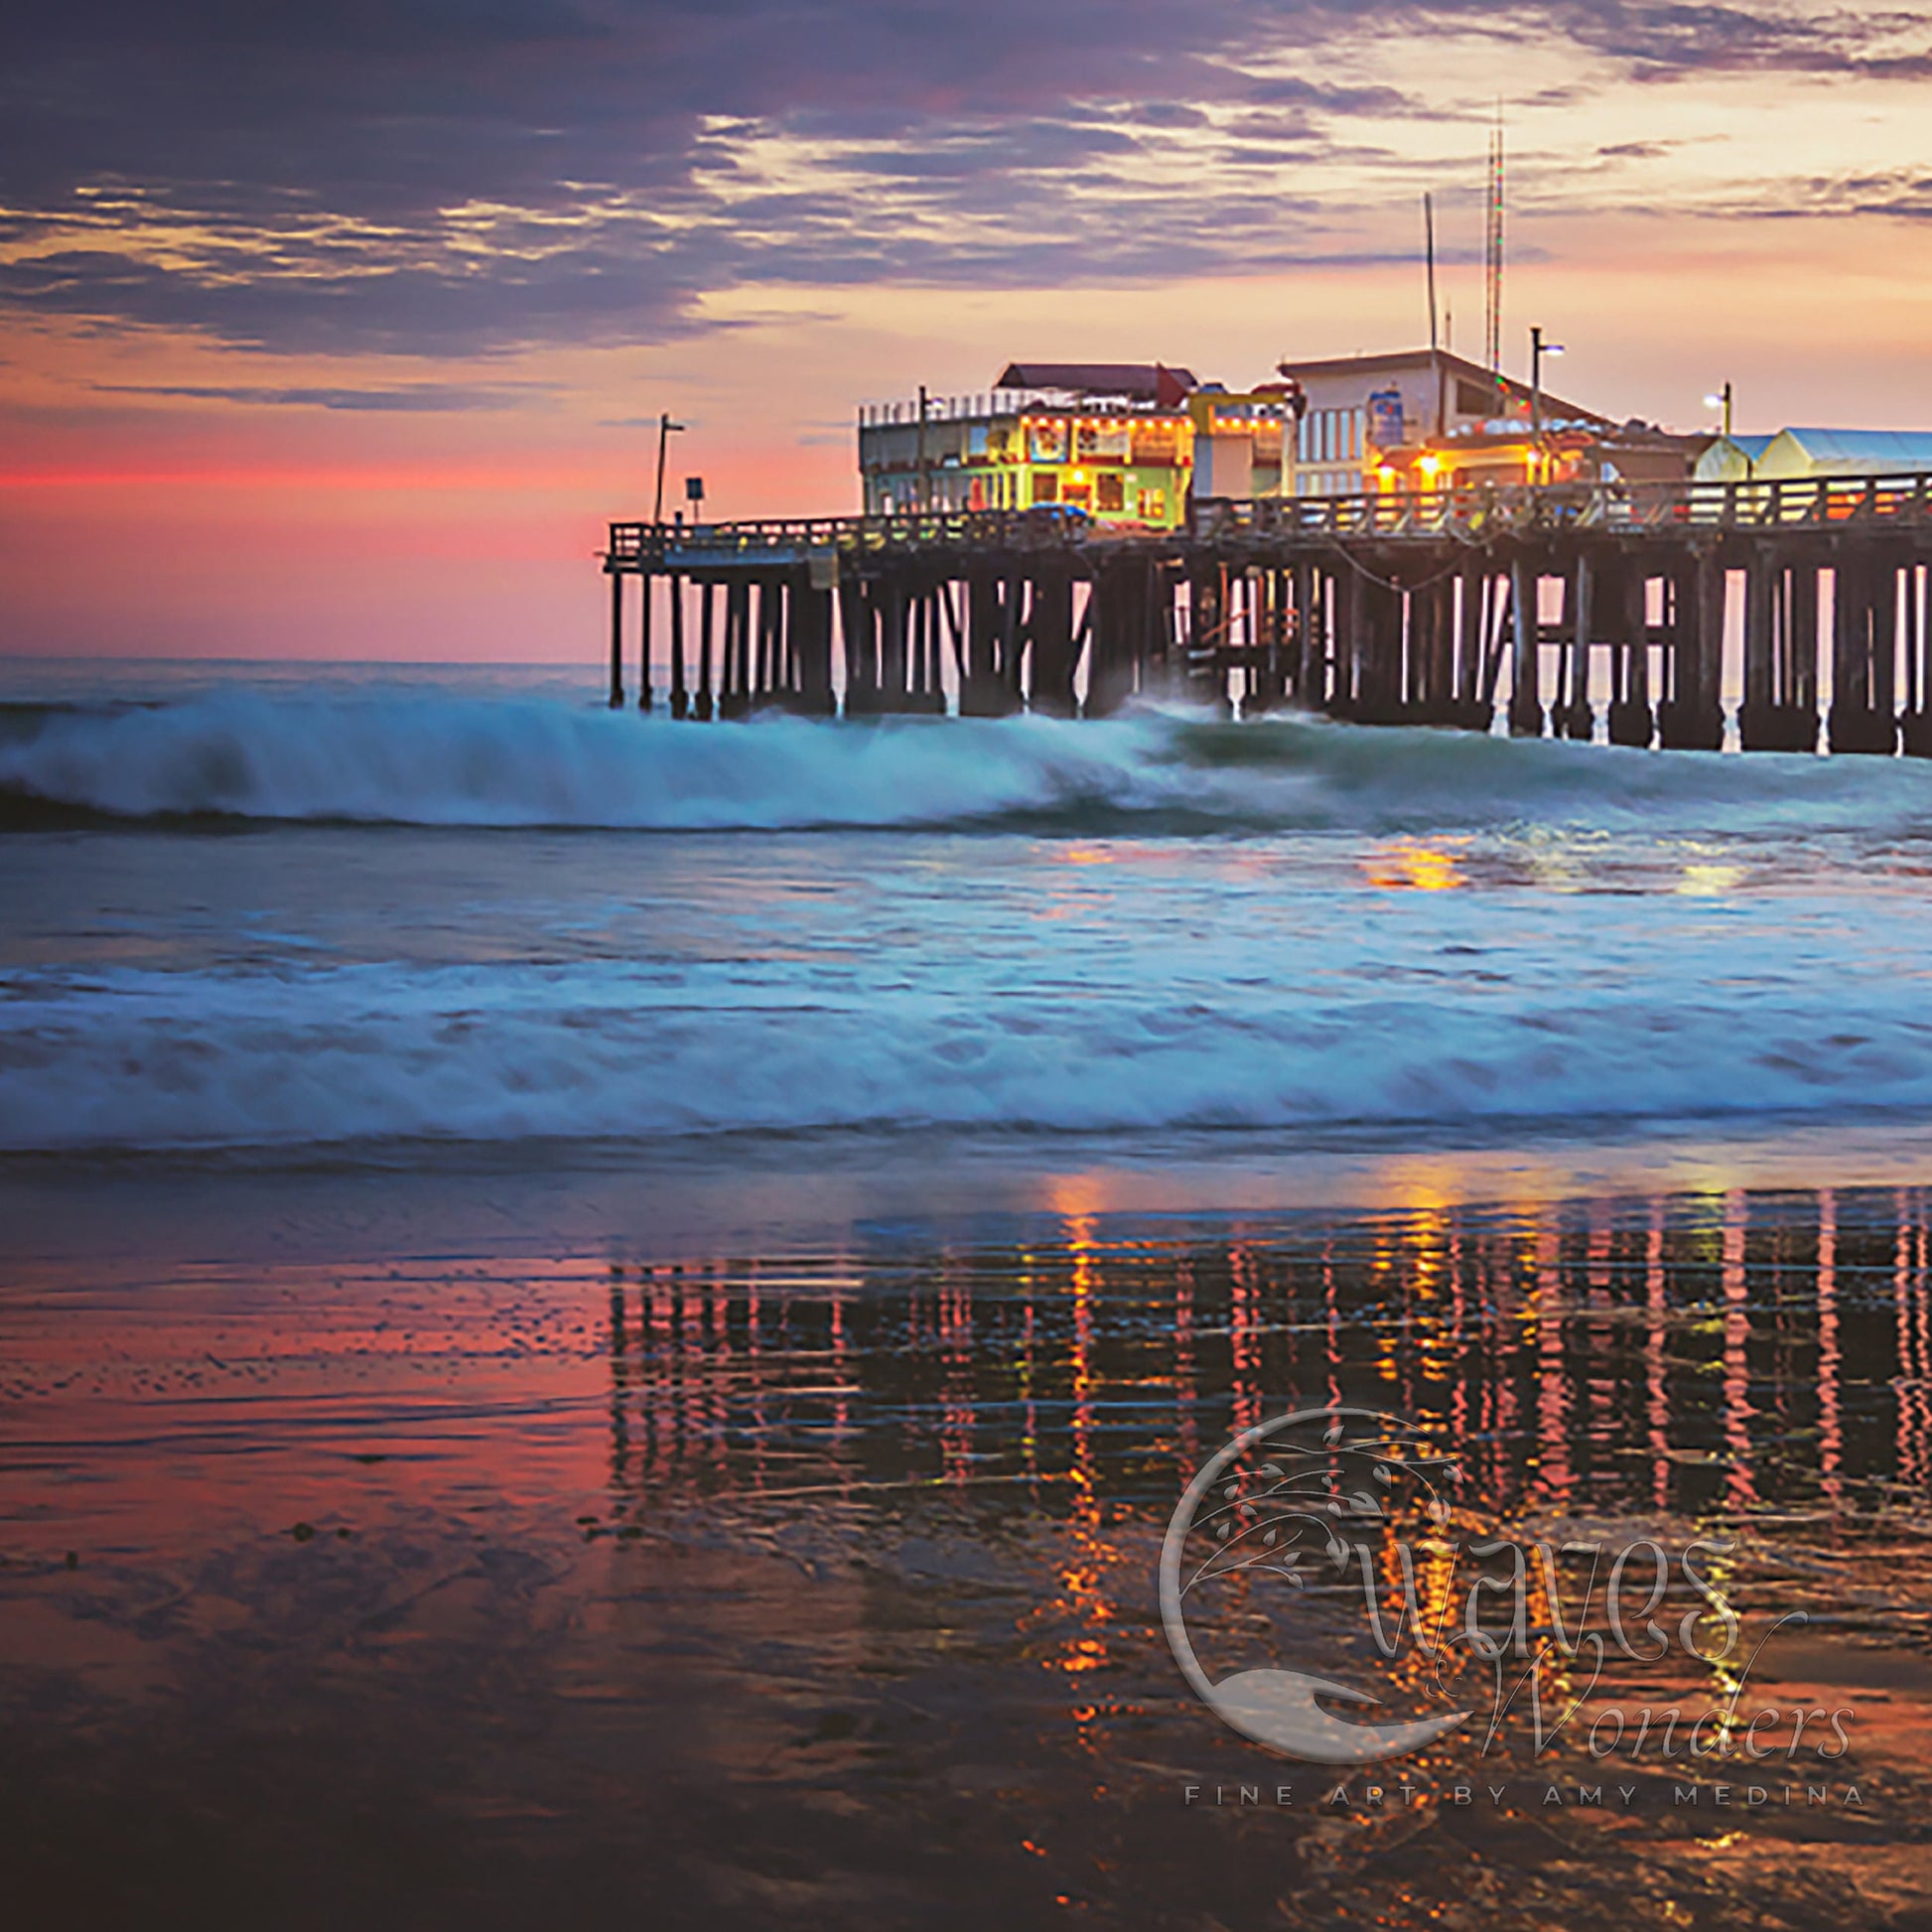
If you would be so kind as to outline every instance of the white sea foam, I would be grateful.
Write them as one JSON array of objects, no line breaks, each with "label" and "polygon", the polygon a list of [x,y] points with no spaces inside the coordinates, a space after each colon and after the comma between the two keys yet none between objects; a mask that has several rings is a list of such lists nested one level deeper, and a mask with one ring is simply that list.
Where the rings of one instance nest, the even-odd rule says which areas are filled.
[{"label": "white sea foam", "polygon": [[1932,771],[1915,763],[1679,754],[1665,757],[1555,743],[1517,744],[1453,734],[1352,730],[1301,719],[1234,726],[1161,712],[1084,724],[1033,719],[841,725],[774,718],[740,727],[679,725],[538,699],[278,697],[257,692],[219,692],[146,710],[51,715],[27,742],[0,743],[0,790],[130,818],[215,813],[262,820],[342,820],[452,826],[551,826],[671,829],[937,826],[1016,818],[1128,816],[1212,828],[1473,826],[1529,820],[1618,824],[1662,820],[1680,827],[1845,823],[1875,831],[1932,828]]},{"label": "white sea foam", "polygon": [[15,990],[0,1012],[0,1148],[291,1144],[398,1136],[486,1141],[925,1125],[1093,1131],[1683,1117],[1932,1109],[1932,1014],[1917,983],[1862,987],[1855,1021],[1825,980],[1814,993],[1789,981],[1761,986],[1743,1015],[1735,986],[1696,985],[1692,957],[1642,980],[1621,968],[1592,985],[1565,985],[1555,970],[1484,990],[1365,969],[1326,986],[1233,984],[1014,988],[829,983],[720,968],[664,980],[616,968],[352,968],[282,977],[120,973]]}]

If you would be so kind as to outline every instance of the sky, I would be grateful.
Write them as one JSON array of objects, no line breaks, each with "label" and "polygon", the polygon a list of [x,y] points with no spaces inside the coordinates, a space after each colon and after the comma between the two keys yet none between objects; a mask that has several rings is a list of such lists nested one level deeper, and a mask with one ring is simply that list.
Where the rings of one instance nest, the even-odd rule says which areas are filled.
[{"label": "sky", "polygon": [[688,425],[672,442],[671,494],[698,472],[718,516],[856,509],[855,412],[863,401],[985,389],[1007,359],[1161,359],[1244,384],[1278,361],[1426,343],[1420,196],[1433,193],[1452,345],[1480,356],[1485,153],[1499,105],[1509,153],[1504,363],[1521,373],[1532,322],[1569,348],[1557,387],[1586,406],[1690,430],[1710,423],[1703,396],[1729,379],[1741,430],[1795,423],[1932,428],[1932,19],[1888,6],[1478,0],[1417,6],[1307,0],[338,0],[326,7],[261,0],[33,0],[0,13],[0,652],[570,661],[603,651],[604,589],[595,560],[609,518],[648,513],[659,410]]}]

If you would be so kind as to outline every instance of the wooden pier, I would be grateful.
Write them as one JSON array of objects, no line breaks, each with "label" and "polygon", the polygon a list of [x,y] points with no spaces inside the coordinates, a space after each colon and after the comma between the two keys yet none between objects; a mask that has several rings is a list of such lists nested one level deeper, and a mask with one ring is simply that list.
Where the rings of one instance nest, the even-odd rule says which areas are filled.
[{"label": "wooden pier", "polygon": [[[1106,716],[1138,694],[1187,696],[1250,717],[1288,706],[1362,723],[1491,730],[1499,714],[1515,736],[1606,737],[1618,745],[1717,750],[1725,742],[1726,638],[1740,695],[1734,722],[1742,749],[1838,752],[1932,756],[1932,667],[1927,660],[1928,566],[1932,566],[1932,477],[1763,483],[1574,485],[1197,503],[1182,530],[1104,536],[1076,512],[1042,509],[683,525],[613,523],[603,563],[611,583],[610,703],[623,706],[630,609],[637,610],[637,705],[700,720],[781,709],[811,716],[910,714]],[[669,688],[653,688],[661,642]]]}]

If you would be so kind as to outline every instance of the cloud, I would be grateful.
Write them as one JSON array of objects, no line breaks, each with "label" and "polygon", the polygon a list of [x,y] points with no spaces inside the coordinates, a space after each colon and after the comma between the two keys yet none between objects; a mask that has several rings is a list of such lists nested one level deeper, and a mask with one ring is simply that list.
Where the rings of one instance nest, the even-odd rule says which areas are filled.
[{"label": "cloud", "polygon": [[[1536,95],[1574,97],[1611,76],[1651,86],[1751,69],[1883,80],[1932,71],[1926,23],[1913,14],[1624,0],[983,0],[969,8],[901,0],[349,0],[304,10],[260,0],[76,0],[0,17],[0,310],[196,332],[248,350],[468,354],[534,344],[660,341],[700,327],[705,293],[779,280],[826,285],[891,278],[997,287],[1376,255],[1375,200],[1413,199],[1415,172],[1387,142],[1389,126],[1425,126],[1433,104],[1387,81],[1386,53],[1457,41],[1570,52],[1588,76]],[[1480,121],[1472,99],[1434,112]],[[1637,159],[1637,140],[1604,153]]]},{"label": "cloud", "polygon": [[418,413],[441,413],[520,407],[546,391],[545,385],[523,384],[500,386],[427,383],[381,388],[322,387],[277,387],[264,385],[111,384],[90,384],[97,393],[164,398],[224,401],[248,405],[319,408],[330,410]]}]

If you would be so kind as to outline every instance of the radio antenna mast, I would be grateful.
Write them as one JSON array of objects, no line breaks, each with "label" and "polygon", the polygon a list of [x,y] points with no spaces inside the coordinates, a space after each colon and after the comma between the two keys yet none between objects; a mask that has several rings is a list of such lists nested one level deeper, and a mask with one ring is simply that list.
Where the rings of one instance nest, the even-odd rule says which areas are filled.
[{"label": "radio antenna mast", "polygon": [[1433,209],[1433,196],[1426,191],[1423,198],[1427,270],[1427,288],[1430,328],[1430,346],[1433,352],[1439,347],[1438,305],[1437,294],[1435,228]]},{"label": "radio antenna mast", "polygon": [[1504,195],[1504,140],[1500,99],[1489,145],[1487,223],[1485,261],[1485,352],[1488,369],[1500,387]]}]

